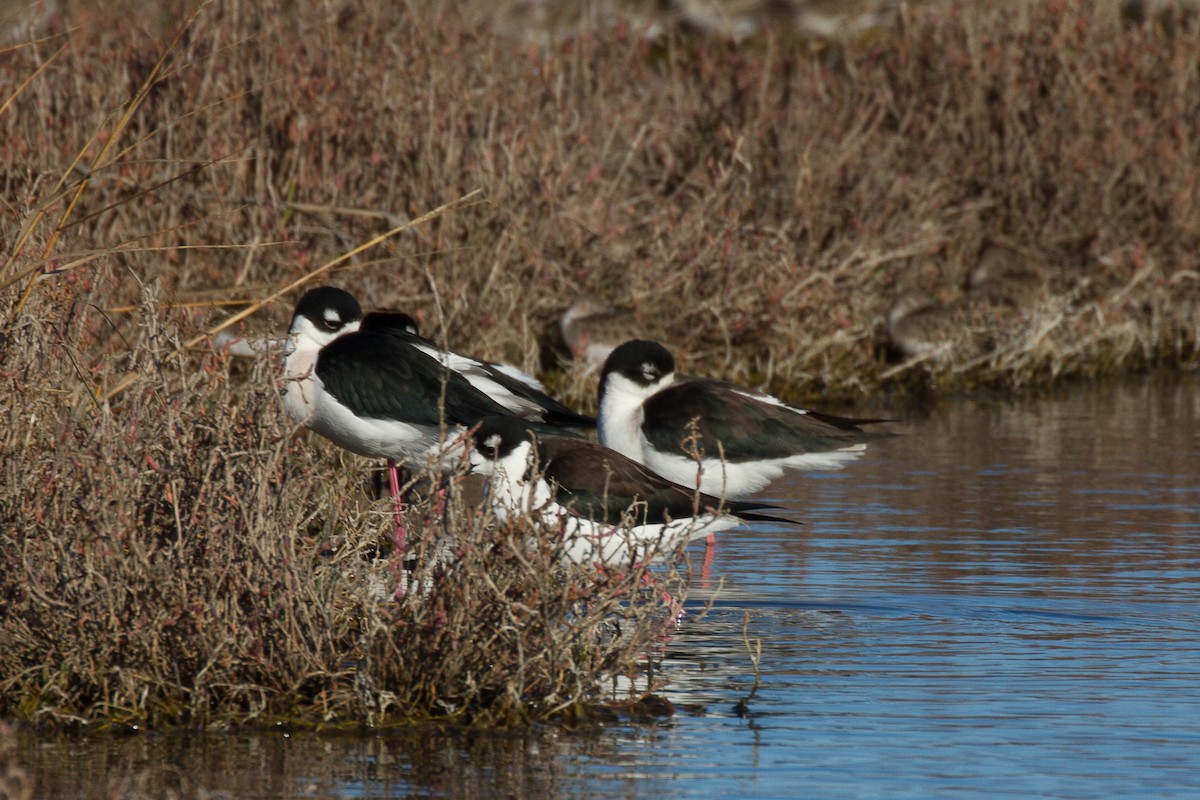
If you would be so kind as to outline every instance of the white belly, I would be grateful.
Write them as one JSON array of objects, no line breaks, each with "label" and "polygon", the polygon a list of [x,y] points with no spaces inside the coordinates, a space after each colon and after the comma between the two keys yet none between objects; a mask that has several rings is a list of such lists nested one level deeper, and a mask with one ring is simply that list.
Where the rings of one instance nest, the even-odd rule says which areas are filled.
[{"label": "white belly", "polygon": [[316,359],[298,352],[289,356],[285,371],[283,398],[285,410],[295,422],[312,430],[343,448],[362,456],[407,461],[419,467],[428,458],[442,450],[446,464],[453,462],[454,435],[448,443],[441,443],[439,426],[410,423],[389,419],[359,417],[323,390],[320,380],[311,370]]}]

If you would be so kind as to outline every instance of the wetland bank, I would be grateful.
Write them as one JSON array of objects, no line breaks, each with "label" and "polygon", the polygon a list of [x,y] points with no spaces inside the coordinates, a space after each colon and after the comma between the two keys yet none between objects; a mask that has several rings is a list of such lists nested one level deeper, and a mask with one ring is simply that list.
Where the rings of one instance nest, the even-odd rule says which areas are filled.
[{"label": "wetland bank", "polygon": [[[820,44],[775,21],[742,43],[670,28],[655,40],[623,18],[539,47],[499,35],[471,6],[294,3],[283,7],[212,2],[189,14],[154,17],[71,5],[37,39],[2,55],[0,305],[0,416],[0,716],[48,726],[181,725],[303,718],[317,724],[436,718],[488,726],[580,713],[605,695],[599,676],[644,672],[646,645],[661,634],[662,603],[626,601],[639,584],[555,583],[536,567],[494,587],[462,576],[487,573],[488,531],[460,504],[461,527],[486,538],[434,578],[440,600],[400,616],[378,603],[367,571],[386,550],[386,505],[366,487],[367,464],[291,431],[279,412],[274,363],[236,363],[192,338],[310,274],[415,315],[432,337],[540,375],[560,398],[582,411],[594,408],[595,377],[570,361],[556,337],[557,316],[581,294],[626,307],[641,332],[669,342],[686,371],[752,384],[821,410],[889,409],[894,397],[1021,389],[1121,372],[1195,369],[1200,318],[1197,25],[1186,17],[1129,22],[1093,3],[918,4],[870,36]],[[917,293],[927,298],[913,329],[938,345],[906,360],[885,321],[896,300]],[[625,638],[571,638],[580,614],[628,613]],[[245,319],[250,332],[280,335],[298,290]],[[472,198],[400,232],[397,227],[479,190]],[[410,516],[419,529],[431,507],[415,503]]]}]

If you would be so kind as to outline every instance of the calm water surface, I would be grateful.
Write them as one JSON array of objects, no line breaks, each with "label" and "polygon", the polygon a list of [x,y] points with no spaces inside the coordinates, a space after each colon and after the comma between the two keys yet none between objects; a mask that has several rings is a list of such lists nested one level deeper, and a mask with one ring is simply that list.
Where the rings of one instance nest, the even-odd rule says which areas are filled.
[{"label": "calm water surface", "polygon": [[[903,435],[874,444],[861,462],[840,473],[803,476],[771,487],[771,499],[794,508],[804,528],[753,527],[722,536],[708,586],[692,587],[689,616],[670,645],[664,669],[678,714],[655,725],[618,725],[584,734],[544,731],[529,735],[334,737],[136,737],[102,744],[21,740],[19,754],[43,797],[99,797],[142,791],[157,796],[256,797],[731,797],[1200,797],[1200,379],[1145,379],[1114,386],[1087,386],[1035,401],[946,401],[896,427]],[[748,642],[761,645],[758,688]]]}]

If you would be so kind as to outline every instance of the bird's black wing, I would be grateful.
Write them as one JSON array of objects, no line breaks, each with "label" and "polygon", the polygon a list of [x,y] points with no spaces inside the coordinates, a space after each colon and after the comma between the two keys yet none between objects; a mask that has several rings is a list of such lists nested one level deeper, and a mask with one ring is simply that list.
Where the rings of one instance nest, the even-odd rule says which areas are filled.
[{"label": "bird's black wing", "polygon": [[799,454],[831,451],[866,441],[868,436],[857,426],[873,420],[857,420],[810,412],[802,412],[755,397],[728,384],[703,379],[672,384],[645,401],[642,431],[656,450],[687,455],[688,423],[693,419],[700,438],[697,444],[705,456],[714,458],[720,455],[731,462],[781,458]]},{"label": "bird's black wing", "polygon": [[510,413],[485,394],[474,388],[465,378],[445,368],[437,361],[406,343],[399,335],[386,331],[361,331],[339,337],[322,349],[317,360],[316,373],[326,390],[354,413],[359,416],[438,426],[445,419],[447,423],[470,425],[485,416]]},{"label": "bird's black wing", "polygon": [[[576,412],[530,384],[506,372],[497,365],[471,356],[455,353],[455,357],[472,364],[471,368],[485,374],[489,380],[503,387],[512,394],[541,409],[540,421],[556,426],[595,427],[595,419]],[[401,313],[385,314],[381,312],[372,312],[364,322],[364,327],[377,328],[386,325],[389,333],[398,339],[436,351],[443,351],[437,343],[415,332],[415,323],[405,328],[406,322],[411,322],[411,318]]]}]

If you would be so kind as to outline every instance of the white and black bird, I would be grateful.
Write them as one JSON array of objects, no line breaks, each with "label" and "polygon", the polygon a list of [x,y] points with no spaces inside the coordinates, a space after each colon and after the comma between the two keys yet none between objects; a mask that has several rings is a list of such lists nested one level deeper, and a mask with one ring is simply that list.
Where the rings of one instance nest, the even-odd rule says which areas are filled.
[{"label": "white and black bird", "polygon": [[[413,332],[415,325],[408,315],[380,312],[364,315],[356,298],[342,289],[326,286],[308,290],[296,306],[285,350],[284,405],[294,420],[359,455],[421,460],[438,444],[442,426],[467,426],[487,415],[507,413],[554,427],[584,426],[594,422],[545,395],[536,396],[532,387],[511,378],[529,391],[517,398],[517,389],[508,386],[499,367],[437,348]],[[481,387],[496,388],[494,396]]]},{"label": "white and black bird", "polygon": [[488,415],[509,413],[505,407],[413,345],[404,330],[381,327],[363,328],[363,311],[352,294],[330,286],[308,290],[296,307],[285,351],[283,403],[292,419],[358,455],[421,462],[442,446],[443,425],[454,431]]},{"label": "white and black bird", "polygon": [[485,418],[474,431],[475,446],[470,455],[473,471],[488,477],[487,499],[500,520],[527,515],[561,536],[560,558],[576,564],[625,567],[669,556],[687,542],[755,520],[794,524],[800,523],[760,512],[777,508],[766,503],[725,501],[667,481],[619,453],[590,441],[539,435],[521,420],[509,416]]},{"label": "white and black bird", "polygon": [[598,432],[601,443],[644,465],[667,480],[724,498],[743,498],[759,490],[788,470],[836,470],[863,455],[869,436],[858,426],[883,420],[853,419],[794,408],[767,394],[722,381],[676,376],[674,356],[657,341],[631,340],[613,350],[600,374]]}]

